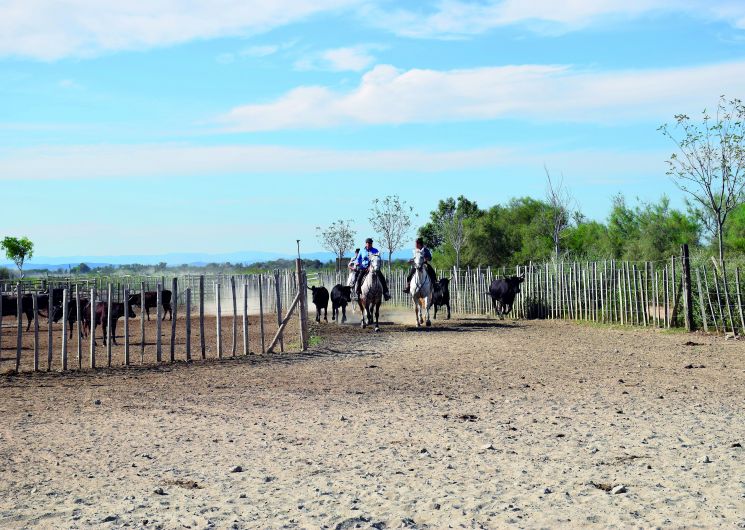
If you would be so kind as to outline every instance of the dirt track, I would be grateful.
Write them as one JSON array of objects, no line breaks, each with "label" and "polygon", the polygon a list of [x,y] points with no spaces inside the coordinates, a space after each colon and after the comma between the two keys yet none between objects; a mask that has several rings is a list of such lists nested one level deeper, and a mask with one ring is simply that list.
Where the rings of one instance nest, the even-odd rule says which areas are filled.
[{"label": "dirt track", "polygon": [[[0,378],[0,408],[4,426],[0,434],[0,528],[58,528],[139,526],[168,528],[363,527],[526,527],[733,526],[745,524],[745,452],[736,445],[745,443],[745,343],[704,336],[590,327],[561,322],[517,322],[474,319],[441,323],[427,332],[389,323],[379,335],[350,326],[321,325],[322,343],[309,353],[251,357],[232,361],[173,365],[151,370],[103,371],[68,375],[40,374]],[[604,489],[624,485],[626,493],[610,494]]]}]

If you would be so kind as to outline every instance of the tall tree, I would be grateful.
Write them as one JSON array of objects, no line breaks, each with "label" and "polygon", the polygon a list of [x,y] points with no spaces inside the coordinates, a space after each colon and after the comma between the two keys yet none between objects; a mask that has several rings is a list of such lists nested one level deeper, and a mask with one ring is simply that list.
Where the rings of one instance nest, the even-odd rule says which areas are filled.
[{"label": "tall tree", "polygon": [[23,279],[23,267],[25,260],[30,259],[33,255],[33,242],[26,237],[19,238],[7,236],[0,243],[0,247],[4,249],[7,258],[14,262],[19,270],[20,276]]},{"label": "tall tree", "polygon": [[388,272],[390,277],[392,255],[397,250],[401,248],[412,224],[412,217],[416,216],[412,207],[395,195],[379,199],[375,199],[371,207],[369,221],[374,230],[379,234],[384,247],[388,252]]},{"label": "tall tree", "polygon": [[569,227],[572,210],[573,199],[569,191],[564,184],[563,174],[560,179],[552,179],[548,168],[544,165],[547,182],[546,191],[546,198],[549,208],[550,225],[554,251],[554,255],[557,261],[560,253],[561,238],[565,229]]},{"label": "tall tree", "polygon": [[351,220],[344,221],[340,219],[330,225],[324,229],[320,227],[316,227],[317,237],[323,248],[333,253],[336,257],[336,268],[337,272],[340,270],[342,261],[346,252],[353,247],[356,231],[351,228]]},{"label": "tall tree", "polygon": [[674,130],[664,123],[659,129],[663,135],[671,139],[677,148],[677,153],[673,153],[667,161],[668,173],[679,188],[690,195],[697,206],[697,210],[706,226],[717,240],[720,266],[724,269],[724,227],[730,213],[741,203],[745,179],[745,107],[739,99],[728,100],[721,95],[714,117],[704,110],[700,122],[694,121],[685,114],[676,114]]},{"label": "tall tree", "polygon": [[469,231],[467,230],[466,221],[471,218],[477,216],[481,213],[476,202],[472,201],[461,195],[457,199],[449,198],[439,201],[437,208],[430,213],[430,221],[421,227],[418,232],[427,246],[434,250],[440,247],[445,247],[444,251],[451,250],[455,253],[455,267],[460,268],[462,254],[467,243]]}]

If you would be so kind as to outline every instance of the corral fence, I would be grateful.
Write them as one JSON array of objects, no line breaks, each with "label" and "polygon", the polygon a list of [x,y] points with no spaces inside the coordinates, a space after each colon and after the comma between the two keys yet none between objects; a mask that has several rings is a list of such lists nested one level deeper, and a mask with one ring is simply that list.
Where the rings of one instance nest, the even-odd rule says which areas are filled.
[{"label": "corral fence", "polygon": [[[525,277],[516,297],[510,317],[526,319],[567,319],[613,324],[667,328],[684,327],[689,330],[702,329],[707,332],[745,334],[740,267],[730,266],[723,269],[713,260],[691,264],[687,245],[682,245],[681,254],[664,260],[635,262],[611,260],[597,261],[554,261],[546,263],[531,263],[510,268],[485,267],[466,269],[438,270],[438,277],[448,277],[452,312],[460,314],[495,315],[489,289],[492,280],[514,275]],[[410,296],[404,293],[407,271],[398,269],[391,272],[388,282],[393,304],[404,306],[411,305]],[[309,282],[329,286],[347,281],[346,273],[326,273],[309,276]]]},{"label": "corral fence", "polygon": [[[189,275],[167,278],[163,276],[99,278],[51,277],[0,284],[0,369],[5,362],[13,363],[15,371],[29,370],[78,369],[105,366],[159,363],[166,361],[206,359],[209,353],[218,359],[285,349],[284,337],[293,315],[297,315],[299,338],[296,349],[305,351],[309,344],[307,317],[307,278],[299,259],[296,270],[276,271],[269,274],[234,275]],[[97,306],[103,306],[105,322],[99,322],[97,326],[112,330],[112,306],[138,293],[141,297],[139,324],[130,322],[129,303],[122,304],[124,314],[114,338],[124,342],[118,363],[113,361],[111,340],[106,340],[101,353],[93,332],[84,340],[84,316],[81,310],[83,300],[89,300],[90,322],[95,322]],[[55,289],[61,291],[60,318],[58,323],[53,322],[54,311],[48,309],[46,317],[38,313],[40,297],[46,295],[47,302]],[[153,339],[146,339],[144,300],[147,292],[155,293],[156,305],[151,312],[156,329],[147,332]],[[170,290],[171,320],[164,320],[163,295]],[[34,315],[31,329],[27,331],[26,305],[31,307]],[[215,327],[206,332],[205,322],[208,318]],[[249,333],[251,316],[257,329]],[[46,327],[46,333],[40,334],[40,324]],[[6,352],[14,350],[16,355],[8,357]],[[17,320],[9,326],[9,318]]]}]

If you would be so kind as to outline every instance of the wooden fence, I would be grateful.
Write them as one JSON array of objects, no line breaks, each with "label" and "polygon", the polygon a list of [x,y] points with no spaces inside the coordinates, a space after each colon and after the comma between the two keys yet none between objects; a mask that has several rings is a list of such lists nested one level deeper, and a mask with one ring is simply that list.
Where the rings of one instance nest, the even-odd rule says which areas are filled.
[{"label": "wooden fence", "polygon": [[[272,274],[230,276],[226,275],[139,278],[140,282],[124,281],[102,285],[100,281],[65,278],[46,279],[44,283],[22,282],[0,284],[3,295],[0,299],[0,370],[36,370],[96,368],[102,364],[106,366],[158,363],[212,357],[220,358],[284,350],[287,327],[294,312],[298,317],[297,350],[307,350],[309,341],[307,321],[306,278],[299,261],[296,271],[276,271]],[[146,326],[145,311],[141,309],[137,325],[129,317],[129,304],[123,303],[124,315],[113,338],[123,341],[123,345],[114,346],[107,340],[100,352],[93,332],[85,340],[81,298],[97,302],[89,306],[91,323],[96,321],[96,305],[104,304],[106,319],[96,329],[103,338],[101,328],[112,329],[112,308],[114,303],[126,300],[135,293],[143,296],[146,291],[156,291],[157,307],[151,310],[153,321]],[[40,292],[33,288],[62,289],[61,320],[53,324],[53,310],[44,317],[37,312]],[[172,319],[164,321],[162,298],[165,288],[171,291]],[[31,328],[26,332],[25,303],[30,303],[35,316]],[[68,310],[74,310],[75,318],[68,320]],[[249,332],[251,317],[257,330]],[[12,328],[7,325],[12,316],[16,319]],[[46,333],[40,334],[40,324],[46,326]],[[14,304],[12,314],[7,310]],[[16,354],[9,358],[8,351]],[[114,362],[114,348],[117,358]]]}]

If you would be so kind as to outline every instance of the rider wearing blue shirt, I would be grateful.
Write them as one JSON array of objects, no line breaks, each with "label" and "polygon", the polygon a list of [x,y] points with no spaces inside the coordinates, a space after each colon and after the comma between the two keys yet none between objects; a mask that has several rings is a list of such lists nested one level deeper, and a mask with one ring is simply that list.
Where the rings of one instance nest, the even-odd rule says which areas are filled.
[{"label": "rider wearing blue shirt", "polygon": [[[379,255],[379,251],[373,247],[373,238],[367,238],[364,249],[358,254],[356,263],[357,263],[356,271],[357,273],[355,280],[355,291],[359,297],[361,291],[362,281],[368,271],[370,264],[370,255]],[[382,272],[378,273],[382,286],[385,300],[389,300],[390,296],[386,280]]]}]

